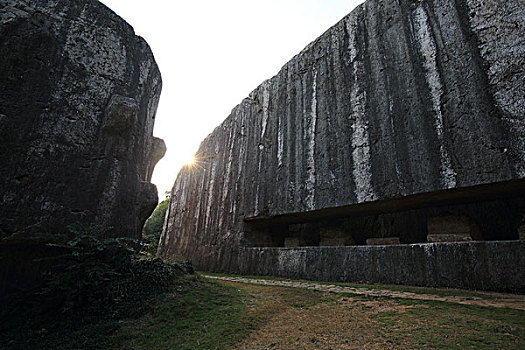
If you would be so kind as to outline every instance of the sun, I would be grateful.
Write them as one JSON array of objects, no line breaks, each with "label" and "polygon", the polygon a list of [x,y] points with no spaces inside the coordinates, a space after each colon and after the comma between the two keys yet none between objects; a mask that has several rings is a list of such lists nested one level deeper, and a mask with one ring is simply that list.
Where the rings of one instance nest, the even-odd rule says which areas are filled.
[{"label": "sun", "polygon": [[184,166],[190,166],[190,167],[194,165],[196,161],[195,156],[196,155],[192,155],[186,159],[184,163]]}]

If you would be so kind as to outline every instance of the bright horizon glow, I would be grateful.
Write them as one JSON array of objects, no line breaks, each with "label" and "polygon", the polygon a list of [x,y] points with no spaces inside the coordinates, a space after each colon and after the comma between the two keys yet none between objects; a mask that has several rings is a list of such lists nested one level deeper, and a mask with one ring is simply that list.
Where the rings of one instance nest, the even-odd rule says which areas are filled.
[{"label": "bright horizon glow", "polygon": [[157,185],[158,194],[171,189],[179,171],[197,152],[200,142],[229,116],[231,110],[265,80],[274,76],[294,56],[347,14],[363,0],[202,0],[198,1],[134,0],[100,0],[135,28],[135,34],[142,36],[150,45],[162,75],[163,86],[155,123],[154,135],[165,140],[168,149],[164,158],[159,161],[153,174],[152,182]]},{"label": "bright horizon glow", "polygon": [[194,155],[191,155],[191,157],[187,159],[186,160],[183,165],[184,166],[193,166],[195,164],[196,160]]}]

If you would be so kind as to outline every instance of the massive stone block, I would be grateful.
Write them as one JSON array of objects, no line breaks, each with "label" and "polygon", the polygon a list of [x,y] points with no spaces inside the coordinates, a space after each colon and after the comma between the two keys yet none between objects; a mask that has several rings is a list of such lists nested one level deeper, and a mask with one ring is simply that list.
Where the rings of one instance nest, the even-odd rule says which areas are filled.
[{"label": "massive stone block", "polygon": [[140,238],[142,225],[157,203],[156,187],[150,183],[153,168],[165,151],[164,142],[151,136],[161,88],[161,76],[149,46],[143,39],[135,35],[132,27],[105,6],[94,0],[25,1],[21,0],[0,0],[0,186],[0,238],[6,239],[30,237],[36,233],[55,234],[65,230],[68,224],[79,223],[113,226],[115,235]]},{"label": "massive stone block", "polygon": [[406,284],[437,287],[510,291],[523,293],[525,289],[525,272],[522,267],[525,262],[524,250],[525,245],[524,241],[492,241],[482,242],[430,243],[421,244],[343,247],[258,248],[242,249],[239,253],[239,270],[248,275],[265,275],[322,281],[358,282],[396,284]]},{"label": "massive stone block", "polygon": [[[319,245],[326,230],[347,233],[347,241],[357,245],[398,237],[400,244],[425,243],[429,218],[465,216],[479,226],[482,240],[517,240],[521,214],[525,213],[525,73],[525,4],[520,1],[479,0],[393,1],[369,0],[358,7],[287,63],[276,76],[264,82],[234,109],[229,117],[203,141],[196,155],[197,165],[181,169],[174,186],[158,253],[163,256],[189,258],[201,269],[233,272],[255,271],[242,261],[252,247],[282,247],[294,237],[301,237],[308,246]],[[295,263],[304,263],[298,255]]]}]

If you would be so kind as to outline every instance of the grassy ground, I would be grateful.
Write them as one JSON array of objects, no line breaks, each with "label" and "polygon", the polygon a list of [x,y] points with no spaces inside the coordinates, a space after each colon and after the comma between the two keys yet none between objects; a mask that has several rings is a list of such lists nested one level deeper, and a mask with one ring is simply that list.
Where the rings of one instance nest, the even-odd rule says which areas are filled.
[{"label": "grassy ground", "polygon": [[[487,307],[458,305],[453,303],[418,300],[366,297],[349,294],[326,293],[308,289],[258,285],[234,282],[211,281],[201,277],[191,275],[178,282],[170,293],[162,295],[152,302],[146,312],[129,319],[100,321],[64,334],[43,334],[42,338],[50,349],[190,349],[194,350],[235,349],[373,349],[525,349],[525,311]],[[426,292],[436,294],[436,290],[424,288]]]},{"label": "grassy ground", "polygon": [[523,349],[525,345],[525,312],[516,310],[465,306],[451,303],[385,298],[366,298],[349,295],[328,294],[304,289],[232,284],[252,297],[252,310],[254,314],[260,313],[264,322],[259,323],[259,328],[250,334],[244,341],[237,345],[234,349],[383,349],[387,348],[404,349]]},{"label": "grassy ground", "polygon": [[[220,282],[194,279],[187,286],[166,296],[155,305],[151,313],[140,318],[123,322],[120,329],[114,336],[114,349],[371,349],[496,349],[525,349],[525,311],[464,305],[442,302],[384,298],[369,298],[352,295],[341,295],[298,288],[256,285],[233,282]],[[425,291],[435,292],[432,288]]]},{"label": "grassy ground", "polygon": [[117,348],[126,349],[192,349],[228,349],[248,335],[254,325],[246,313],[246,305],[243,301],[243,293],[239,290],[220,282],[210,281],[194,278],[181,288],[173,293],[165,295],[162,299],[158,301],[149,314],[137,319],[125,321],[117,336],[119,340]]},{"label": "grassy ground", "polygon": [[449,303],[429,302],[417,303],[405,300],[397,300],[395,304],[411,306],[401,313],[391,310],[378,311],[373,318],[383,330],[383,335],[395,343],[408,344],[407,348],[465,349],[523,349],[525,345],[525,320],[523,311],[472,306],[456,305]]},{"label": "grassy ground", "polygon": [[54,324],[38,323],[42,325],[36,329],[30,321],[25,325],[21,324],[19,330],[11,330],[7,332],[0,332],[0,348],[12,350],[52,350],[131,349],[228,349],[247,336],[253,327],[247,314],[244,294],[237,289],[219,282],[209,281],[196,275],[185,275],[177,278],[169,292],[158,295],[145,303],[135,303],[140,309],[125,318],[112,316],[110,312],[106,315],[86,317],[80,313],[74,320],[64,318],[58,311],[55,317],[46,317]]}]

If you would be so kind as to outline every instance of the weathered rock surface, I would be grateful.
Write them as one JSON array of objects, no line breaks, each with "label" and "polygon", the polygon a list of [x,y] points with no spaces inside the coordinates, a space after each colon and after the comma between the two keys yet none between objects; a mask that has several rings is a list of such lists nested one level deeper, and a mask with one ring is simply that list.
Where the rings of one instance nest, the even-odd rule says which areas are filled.
[{"label": "weathered rock surface", "polygon": [[241,249],[238,257],[239,271],[246,275],[276,276],[288,278],[327,281],[397,284],[406,284],[424,286],[520,292],[525,292],[525,271],[522,267],[525,262],[525,241],[511,241],[435,243],[395,245],[339,247],[259,248]]},{"label": "weathered rock surface", "polygon": [[229,117],[203,141],[197,153],[198,166],[182,170],[174,184],[169,210],[159,248],[160,255],[192,259],[198,268],[234,272],[254,271],[241,261],[251,246],[280,246],[298,236],[294,225],[310,222],[304,229],[305,244],[320,243],[319,226],[330,225],[336,230],[353,231],[349,240],[361,245],[369,238],[399,237],[401,243],[426,242],[427,219],[436,216],[467,216],[476,218],[484,239],[517,239],[518,215],[524,212],[525,168],[525,51],[525,4],[521,1],[480,0],[394,1],[370,0],[358,7],[287,63],[276,76],[264,82],[234,109]]},{"label": "weathered rock surface", "polygon": [[97,1],[91,0],[26,1],[20,0],[0,0],[0,123],[0,238],[27,237],[36,232],[53,234],[64,230],[68,224],[77,223],[113,226],[115,235],[139,238],[142,225],[157,203],[156,187],[150,183],[152,169],[165,151],[164,142],[151,136],[161,88],[161,76],[150,49],[145,41],[134,34],[133,28],[109,9]]}]

